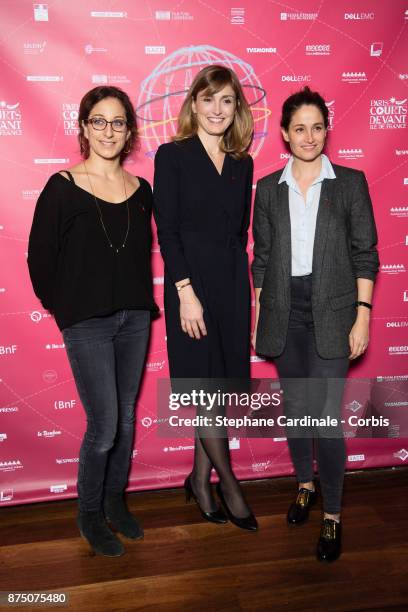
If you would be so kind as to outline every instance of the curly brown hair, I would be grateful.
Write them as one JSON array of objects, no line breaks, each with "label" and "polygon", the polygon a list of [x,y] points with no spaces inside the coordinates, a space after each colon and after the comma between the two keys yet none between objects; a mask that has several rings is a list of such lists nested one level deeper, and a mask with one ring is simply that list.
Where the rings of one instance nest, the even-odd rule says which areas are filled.
[{"label": "curly brown hair", "polygon": [[138,141],[137,123],[135,111],[129,97],[124,91],[119,88],[110,86],[98,86],[87,92],[83,97],[80,103],[78,118],[79,130],[78,138],[80,146],[81,155],[86,159],[89,157],[89,143],[84,133],[84,122],[88,119],[93,107],[99,102],[106,98],[115,98],[119,100],[123,106],[125,110],[127,125],[130,132],[130,136],[126,142],[126,148],[121,151],[121,162],[131,153]]}]

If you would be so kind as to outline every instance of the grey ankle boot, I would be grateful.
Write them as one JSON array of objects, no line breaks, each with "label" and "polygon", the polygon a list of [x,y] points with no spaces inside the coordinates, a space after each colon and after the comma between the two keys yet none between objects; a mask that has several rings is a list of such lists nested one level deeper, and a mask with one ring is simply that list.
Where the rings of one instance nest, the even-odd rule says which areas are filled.
[{"label": "grey ankle boot", "polygon": [[129,511],[126,504],[123,493],[106,492],[103,506],[106,520],[119,532],[126,537],[133,539],[142,539],[144,535],[143,529],[133,515]]},{"label": "grey ankle boot", "polygon": [[124,554],[125,550],[121,542],[109,528],[103,515],[102,511],[96,511],[92,512],[79,512],[77,522],[81,534],[88,542],[95,553],[107,556],[114,557]]}]

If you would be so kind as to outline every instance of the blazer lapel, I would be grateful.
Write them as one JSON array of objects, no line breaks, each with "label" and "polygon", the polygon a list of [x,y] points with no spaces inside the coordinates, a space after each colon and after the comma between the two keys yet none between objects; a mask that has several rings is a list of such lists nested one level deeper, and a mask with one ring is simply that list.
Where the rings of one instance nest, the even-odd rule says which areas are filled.
[{"label": "blazer lapel", "polygon": [[313,301],[318,302],[323,261],[327,240],[331,212],[333,204],[333,197],[336,179],[324,179],[322,184],[319,202],[315,233],[313,253],[313,261],[312,265],[313,271],[312,289]]},{"label": "blazer lapel", "polygon": [[291,265],[291,231],[289,205],[289,190],[286,182],[282,182],[277,185],[279,239],[281,254],[281,260],[284,282],[285,280],[284,292],[285,298],[288,305],[290,304],[290,287]]}]

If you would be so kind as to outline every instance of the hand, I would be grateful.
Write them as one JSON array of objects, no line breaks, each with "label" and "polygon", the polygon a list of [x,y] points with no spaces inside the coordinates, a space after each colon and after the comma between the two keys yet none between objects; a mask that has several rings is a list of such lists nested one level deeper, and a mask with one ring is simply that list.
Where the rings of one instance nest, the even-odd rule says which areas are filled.
[{"label": "hand", "polygon": [[180,319],[182,330],[192,338],[199,339],[203,336],[207,336],[207,332],[203,317],[203,308],[192,287],[190,285],[183,288],[180,292]]},{"label": "hand", "polygon": [[256,350],[256,346],[257,330],[257,323],[254,327],[251,337],[251,344],[254,351]]},{"label": "hand", "polygon": [[257,328],[258,324],[260,309],[260,297],[262,290],[261,288],[256,288],[254,289],[255,293],[255,314],[254,327],[251,338],[251,344],[254,350],[255,352],[256,350]]},{"label": "hand", "polygon": [[365,352],[369,342],[369,317],[362,317],[358,316],[350,332],[349,336],[349,340],[350,352],[349,359],[352,360],[358,357]]}]

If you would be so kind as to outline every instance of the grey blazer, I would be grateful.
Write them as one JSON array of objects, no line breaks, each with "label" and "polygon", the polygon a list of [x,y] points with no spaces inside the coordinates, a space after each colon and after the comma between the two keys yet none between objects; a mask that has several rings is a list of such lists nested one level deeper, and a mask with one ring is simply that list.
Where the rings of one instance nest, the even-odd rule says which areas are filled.
[{"label": "grey blazer", "polygon": [[[372,206],[367,183],[363,172],[333,164],[336,179],[325,179],[322,184],[313,250],[312,305],[317,351],[322,358],[346,357],[350,353],[348,335],[356,319],[357,277],[375,280],[379,264],[376,246],[377,235]],[[252,268],[254,288],[263,288],[260,297],[260,311],[257,331],[256,352],[273,357],[280,355],[285,348],[290,311],[291,243],[288,184],[278,184],[282,169],[261,179],[257,184],[253,221],[254,257]]]}]

